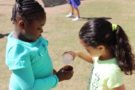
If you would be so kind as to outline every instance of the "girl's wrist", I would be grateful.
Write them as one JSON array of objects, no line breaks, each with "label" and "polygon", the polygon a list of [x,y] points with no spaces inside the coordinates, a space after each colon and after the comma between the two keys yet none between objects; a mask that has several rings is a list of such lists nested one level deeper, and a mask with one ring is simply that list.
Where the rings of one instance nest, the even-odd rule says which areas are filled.
[{"label": "girl's wrist", "polygon": [[82,54],[82,52],[78,51],[80,52],[76,52],[76,56],[80,57]]}]

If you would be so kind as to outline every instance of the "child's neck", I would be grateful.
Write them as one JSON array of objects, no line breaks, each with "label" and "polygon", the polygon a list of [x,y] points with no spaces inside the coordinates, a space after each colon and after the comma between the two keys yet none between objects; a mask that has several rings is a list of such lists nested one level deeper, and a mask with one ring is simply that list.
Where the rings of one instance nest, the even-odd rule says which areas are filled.
[{"label": "child's neck", "polygon": [[13,35],[13,37],[14,37],[20,40],[27,42],[33,42],[33,41],[28,39],[23,35],[19,33],[15,32]]},{"label": "child's neck", "polygon": [[107,60],[113,58],[113,56],[108,57],[101,56],[100,55],[99,60],[105,61],[103,60]]},{"label": "child's neck", "polygon": [[108,50],[106,50],[106,52],[102,54],[99,58],[99,60],[106,60],[110,59],[114,57],[112,53]]}]

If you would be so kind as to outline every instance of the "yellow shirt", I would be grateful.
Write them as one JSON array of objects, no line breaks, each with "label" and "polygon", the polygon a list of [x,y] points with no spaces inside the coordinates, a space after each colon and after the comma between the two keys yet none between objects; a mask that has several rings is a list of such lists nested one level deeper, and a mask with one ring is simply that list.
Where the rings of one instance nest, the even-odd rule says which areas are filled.
[{"label": "yellow shirt", "polygon": [[113,59],[105,60],[106,61],[96,60],[94,62],[94,67],[92,73],[91,81],[89,86],[89,90],[112,90],[114,88],[121,86],[123,83],[123,74],[118,65],[117,66],[117,62],[115,58],[111,58]]}]

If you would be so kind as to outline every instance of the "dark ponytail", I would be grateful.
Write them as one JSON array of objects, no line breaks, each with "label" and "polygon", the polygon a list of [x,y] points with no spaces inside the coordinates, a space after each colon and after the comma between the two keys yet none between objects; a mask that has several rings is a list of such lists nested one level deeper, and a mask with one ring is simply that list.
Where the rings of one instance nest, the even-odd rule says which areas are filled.
[{"label": "dark ponytail", "polygon": [[12,15],[11,19],[12,21],[16,21],[16,19],[17,15],[21,16],[24,20],[30,23],[31,22],[33,21],[31,20],[36,20],[44,18],[46,18],[46,14],[44,10],[44,8],[42,8],[42,7],[37,1],[33,0],[16,0],[16,2],[14,6],[12,11]]},{"label": "dark ponytail", "polygon": [[129,43],[128,37],[127,36],[122,28],[122,26],[121,28],[118,24],[117,27],[115,31],[116,37],[116,42],[115,47],[114,54],[118,61],[118,64],[121,69],[121,70],[125,72],[125,74],[132,74],[133,67],[134,63],[134,56],[132,52],[131,45]]},{"label": "dark ponytail", "polygon": [[80,40],[81,38],[86,44],[87,45],[89,46],[96,47],[99,45],[103,45],[110,50],[110,51],[115,58],[116,56],[117,62],[121,70],[126,74],[132,74],[134,63],[134,56],[132,52],[131,46],[130,46],[128,38],[124,31],[120,26],[115,24],[115,27],[113,27],[113,24],[106,20],[102,18],[97,18],[99,19],[94,19],[89,21],[83,25],[79,33]]}]

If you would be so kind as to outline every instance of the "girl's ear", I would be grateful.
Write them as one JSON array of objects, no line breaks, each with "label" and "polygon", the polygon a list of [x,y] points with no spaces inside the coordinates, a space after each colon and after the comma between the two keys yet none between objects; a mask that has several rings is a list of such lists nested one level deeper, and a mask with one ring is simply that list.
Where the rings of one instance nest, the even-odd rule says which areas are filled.
[{"label": "girl's ear", "polygon": [[25,25],[24,26],[24,21],[23,20],[19,20],[18,22],[18,26],[22,29],[24,29]]},{"label": "girl's ear", "polygon": [[101,51],[105,50],[105,46],[101,45],[100,45],[96,48]]}]

